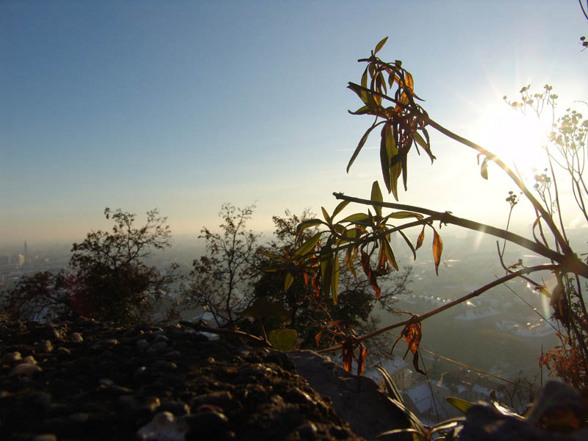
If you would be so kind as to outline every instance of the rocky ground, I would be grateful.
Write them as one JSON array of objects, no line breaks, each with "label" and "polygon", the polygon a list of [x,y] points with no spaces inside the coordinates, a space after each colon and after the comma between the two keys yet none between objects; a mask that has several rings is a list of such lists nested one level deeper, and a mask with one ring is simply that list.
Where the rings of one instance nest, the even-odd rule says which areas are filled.
[{"label": "rocky ground", "polygon": [[[162,326],[141,325],[123,328],[110,327],[90,321],[54,324],[29,324],[0,321],[0,439],[9,440],[185,440],[362,440],[359,434],[374,439],[378,432],[398,426],[384,397],[374,392],[374,385],[340,371],[334,364],[310,353],[300,352],[288,355],[265,348],[252,348],[237,340],[213,340],[189,326],[179,324]],[[376,401],[373,411],[357,400],[361,391],[368,393],[366,400]],[[343,385],[329,385],[330,372],[337,374]],[[324,394],[330,392],[339,409],[335,409],[332,399],[317,392],[322,386]],[[298,374],[296,364],[315,386]],[[308,360],[318,357],[318,364]]]}]

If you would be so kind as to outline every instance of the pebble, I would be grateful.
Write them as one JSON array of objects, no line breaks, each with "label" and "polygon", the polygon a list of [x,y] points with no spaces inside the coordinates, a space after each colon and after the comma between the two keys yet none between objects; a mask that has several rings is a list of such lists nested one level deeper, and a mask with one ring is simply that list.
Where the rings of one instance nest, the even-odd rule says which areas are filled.
[{"label": "pebble", "polygon": [[178,351],[170,351],[164,355],[164,358],[167,360],[178,360],[182,358],[182,356],[180,352]]},{"label": "pebble", "polygon": [[5,354],[3,358],[2,359],[2,363],[5,364],[13,364],[18,361],[22,361],[22,356],[20,352],[11,352],[6,354]]},{"label": "pebble", "polygon": [[111,349],[119,344],[118,340],[114,338],[110,338],[112,339],[107,339],[101,340],[97,342],[92,345],[92,349],[95,351],[103,351],[107,349]]},{"label": "pebble", "polygon": [[53,352],[54,348],[52,342],[49,340],[43,340],[38,344],[37,348],[37,352],[45,354]]},{"label": "pebble", "polygon": [[35,364],[22,363],[15,366],[11,371],[9,375],[12,376],[20,376],[31,377],[36,374],[42,371],[41,367]]},{"label": "pebble", "polygon": [[154,354],[159,353],[164,351],[168,348],[168,344],[164,341],[159,341],[150,345],[146,352],[149,354]]},{"label": "pebble", "polygon": [[31,355],[24,357],[22,360],[23,363],[32,364],[37,364],[37,362],[35,358]]},{"label": "pebble", "polygon": [[118,398],[118,401],[126,408],[135,413],[146,412],[151,414],[160,407],[161,403],[160,399],[157,397],[152,397],[142,398],[137,396],[131,395],[123,395]]},{"label": "pebble", "polygon": [[192,400],[191,405],[192,408],[197,408],[204,404],[208,404],[224,406],[228,404],[233,401],[233,394],[229,391],[221,391],[217,392],[214,392],[196,397]]},{"label": "pebble", "polygon": [[65,347],[58,347],[56,351],[56,354],[62,358],[66,358],[70,356],[71,356],[71,350]]},{"label": "pebble", "polygon": [[169,412],[161,412],[156,415],[151,422],[140,428],[137,432],[137,437],[143,441],[184,441],[187,430],[187,427],[183,419],[177,419]]},{"label": "pebble", "polygon": [[169,401],[162,404],[158,410],[169,412],[176,416],[190,415],[190,408],[187,404],[180,401]]},{"label": "pebble", "polygon": [[82,343],[84,340],[82,334],[78,332],[75,332],[70,335],[70,341],[74,343]]},{"label": "pebble", "polygon": [[318,430],[316,426],[316,425],[311,422],[310,422],[303,424],[298,427],[297,430],[299,434],[302,439],[310,440],[314,440],[316,437]]},{"label": "pebble", "polygon": [[149,346],[149,342],[145,339],[139,339],[136,344],[139,349],[142,350],[146,350]]}]

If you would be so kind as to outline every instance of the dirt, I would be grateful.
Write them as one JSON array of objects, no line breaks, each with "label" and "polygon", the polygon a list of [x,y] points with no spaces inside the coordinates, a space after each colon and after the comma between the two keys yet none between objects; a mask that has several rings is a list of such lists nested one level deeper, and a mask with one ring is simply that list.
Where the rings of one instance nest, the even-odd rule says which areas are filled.
[{"label": "dirt", "polygon": [[114,327],[90,321],[81,321],[55,324],[13,323],[0,320],[0,439],[7,440],[162,440],[362,440],[334,408],[332,400],[314,390],[306,379],[297,374],[296,367],[286,354],[265,348],[252,348],[237,340],[214,340],[186,325]]}]

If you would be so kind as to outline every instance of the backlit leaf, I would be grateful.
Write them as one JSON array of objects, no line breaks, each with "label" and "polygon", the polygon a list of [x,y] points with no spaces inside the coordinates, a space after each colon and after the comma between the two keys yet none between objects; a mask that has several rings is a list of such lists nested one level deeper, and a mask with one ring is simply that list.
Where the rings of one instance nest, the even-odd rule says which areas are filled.
[{"label": "backlit leaf", "polygon": [[350,215],[345,218],[339,222],[354,222],[352,223],[365,221],[369,219],[369,215],[365,213],[357,213]]},{"label": "backlit leaf", "polygon": [[481,176],[485,179],[487,180],[488,178],[488,158],[485,158],[481,166]]},{"label": "backlit leaf", "polygon": [[410,240],[402,230],[399,230],[398,232],[403,238],[411,250],[413,254],[413,258],[416,259],[416,250]]},{"label": "backlit leaf", "polygon": [[323,255],[324,248],[321,252],[320,266],[321,270],[321,278],[322,288],[323,292],[327,295],[331,291],[332,275],[333,269],[332,264],[332,260],[329,252],[325,252]]},{"label": "backlit leaf", "polygon": [[401,334],[404,338],[408,346],[408,350],[414,354],[418,352],[422,336],[421,323],[417,321],[409,323],[405,326]]},{"label": "backlit leaf", "polygon": [[376,127],[381,124],[383,124],[383,122],[379,122],[372,125],[364,134],[360,140],[348,164],[346,171],[349,172],[350,168],[361,150],[365,144],[372,130]]},{"label": "backlit leaf", "polygon": [[325,223],[322,220],[318,219],[309,219],[300,223],[297,227],[297,233],[299,233],[305,230],[306,229],[320,225]]},{"label": "backlit leaf", "polygon": [[433,244],[433,254],[435,266],[435,269],[438,276],[438,269],[441,259],[441,257],[443,249],[443,242],[440,236],[435,229],[433,229],[434,233]]},{"label": "backlit leaf", "polygon": [[401,161],[396,161],[394,165],[390,169],[390,175],[391,187],[389,190],[397,201],[399,200],[398,196],[397,181],[400,176],[402,172],[402,165]]},{"label": "backlit leaf", "polygon": [[336,305],[338,301],[338,288],[340,271],[338,258],[337,253],[334,253],[332,261],[331,270],[331,292],[334,304]]},{"label": "backlit leaf", "polygon": [[374,55],[378,53],[385,44],[388,38],[389,37],[385,37],[377,44],[375,49],[374,51]]},{"label": "backlit leaf", "polygon": [[399,212],[394,212],[385,217],[387,218],[398,219],[413,218],[420,219],[418,220],[425,218],[422,214],[414,212],[404,211],[397,211]]},{"label": "backlit leaf", "polygon": [[412,91],[414,88],[414,81],[412,75],[407,71],[405,71],[405,77],[404,75],[405,83],[406,87],[407,87]]},{"label": "backlit leaf", "polygon": [[350,201],[341,201],[343,202],[339,203],[333,212],[332,217],[333,218],[338,214],[348,205]]},{"label": "backlit leaf", "polygon": [[284,290],[287,291],[289,291],[288,290],[294,281],[294,278],[290,272],[289,271],[286,275],[284,285]]},{"label": "backlit leaf", "polygon": [[416,249],[418,250],[422,245],[425,237],[425,227],[424,225],[417,239]]},{"label": "backlit leaf", "polygon": [[367,67],[364,71],[364,72],[362,75],[361,82],[361,86],[366,89],[368,88],[368,70]]},{"label": "backlit leaf", "polygon": [[383,238],[381,242],[385,255],[389,263],[398,271],[399,269],[397,262],[396,262],[394,254],[391,246],[387,238]]},{"label": "backlit leaf", "polygon": [[386,123],[383,128],[381,133],[380,150],[380,160],[384,182],[388,191],[390,191],[392,186],[392,177],[390,172],[391,170],[392,159],[397,155],[398,151],[391,124],[390,123]]},{"label": "backlit leaf", "polygon": [[360,376],[363,374],[365,366],[365,362],[367,355],[367,350],[364,346],[360,344],[359,348],[359,352],[357,370],[357,375]]},{"label": "backlit leaf", "polygon": [[294,256],[303,256],[307,254],[314,249],[318,242],[319,242],[321,235],[321,233],[317,233],[309,239],[294,252]]},{"label": "backlit leaf", "polygon": [[362,106],[362,107],[355,111],[348,110],[348,114],[349,113],[353,115],[362,115],[367,114],[370,112],[370,108],[367,106]]},{"label": "backlit leaf", "polygon": [[332,222],[331,218],[328,213],[324,207],[321,207],[322,213],[324,218],[328,224],[331,224]]},{"label": "backlit leaf", "polygon": [[447,402],[464,414],[466,413],[468,409],[474,405],[474,403],[464,400],[460,398],[450,396],[446,398]]},{"label": "backlit leaf", "polygon": [[[377,202],[383,202],[383,197],[379,186],[378,181],[374,181],[372,185],[371,196],[371,200]],[[382,216],[382,207],[378,205],[374,204],[373,206],[375,211],[378,216]]]}]

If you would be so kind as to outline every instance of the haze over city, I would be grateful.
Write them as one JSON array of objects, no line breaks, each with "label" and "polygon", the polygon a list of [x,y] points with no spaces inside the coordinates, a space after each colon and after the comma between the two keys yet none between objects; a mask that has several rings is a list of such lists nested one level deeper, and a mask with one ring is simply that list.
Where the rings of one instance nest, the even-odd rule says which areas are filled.
[{"label": "haze over city", "polygon": [[[501,153],[513,150],[516,114],[502,101],[503,94],[515,98],[521,86],[553,84],[563,105],[585,98],[588,60],[577,40],[586,27],[576,1],[540,1],[364,2],[244,2],[130,1],[123,2],[9,1],[0,2],[0,189],[0,245],[79,240],[90,230],[108,227],[102,213],[106,206],[140,214],[157,207],[177,234],[196,234],[203,225],[216,226],[218,209],[224,201],[240,206],[256,204],[253,229],[271,231],[271,216],[289,210],[331,208],[337,203],[330,193],[339,191],[367,198],[373,180],[379,178],[378,137],[369,142],[348,175],[344,172],[348,159],[370,120],[346,113],[359,107],[359,99],[345,87],[349,81],[359,81],[363,68],[356,59],[367,56],[380,39],[390,36],[381,58],[402,61],[415,78],[415,88],[430,116],[452,129]],[[432,133],[432,149],[438,159],[432,167],[426,156],[412,162],[408,192],[399,194],[401,202],[444,210],[487,222],[503,222],[509,208],[488,210],[487,200],[503,200],[511,185],[491,170],[490,181],[481,180],[475,154]]]}]

